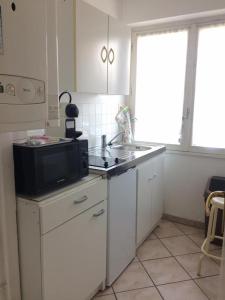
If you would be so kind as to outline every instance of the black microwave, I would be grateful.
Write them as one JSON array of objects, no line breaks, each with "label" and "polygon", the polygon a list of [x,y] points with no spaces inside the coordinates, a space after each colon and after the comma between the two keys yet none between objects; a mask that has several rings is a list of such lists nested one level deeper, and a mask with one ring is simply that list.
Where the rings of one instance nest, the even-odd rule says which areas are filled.
[{"label": "black microwave", "polygon": [[74,140],[72,141],[60,142],[53,144],[39,145],[39,146],[24,144],[13,144],[14,163],[15,181],[16,193],[18,194],[32,196],[39,196],[45,193],[54,191],[56,189],[75,182],[89,174],[88,151],[88,140]]}]

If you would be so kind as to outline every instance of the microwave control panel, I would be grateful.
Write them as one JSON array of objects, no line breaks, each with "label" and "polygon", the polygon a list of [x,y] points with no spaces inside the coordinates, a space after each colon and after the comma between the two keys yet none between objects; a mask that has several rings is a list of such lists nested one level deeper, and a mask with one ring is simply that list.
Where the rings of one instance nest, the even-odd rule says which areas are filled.
[{"label": "microwave control panel", "polygon": [[34,104],[38,104],[46,102],[45,89],[45,82],[34,79],[22,77],[6,75],[0,75],[0,104],[17,105]]}]

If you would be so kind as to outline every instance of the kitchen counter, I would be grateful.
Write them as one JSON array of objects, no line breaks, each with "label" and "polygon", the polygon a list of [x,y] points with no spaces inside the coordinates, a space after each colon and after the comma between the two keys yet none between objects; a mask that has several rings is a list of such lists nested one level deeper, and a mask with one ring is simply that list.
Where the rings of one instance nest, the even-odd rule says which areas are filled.
[{"label": "kitchen counter", "polygon": [[167,148],[163,145],[159,145],[161,146],[151,146],[151,149],[144,151],[135,151],[119,150],[115,148],[111,147],[113,148],[108,147],[104,149],[100,148],[95,148],[89,149],[89,155],[93,155],[98,156],[112,158],[118,158],[124,160],[123,162],[115,165],[109,168],[105,168],[99,167],[89,166],[90,172],[95,174],[104,175],[109,178],[112,176],[118,175],[126,171],[127,169],[132,168],[141,163],[159,154],[164,152]]}]

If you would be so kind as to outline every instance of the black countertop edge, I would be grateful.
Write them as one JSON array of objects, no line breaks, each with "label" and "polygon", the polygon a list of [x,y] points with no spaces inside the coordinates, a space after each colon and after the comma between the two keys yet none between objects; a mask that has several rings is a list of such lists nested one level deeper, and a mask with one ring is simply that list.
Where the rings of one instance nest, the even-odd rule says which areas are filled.
[{"label": "black countertop edge", "polygon": [[128,169],[136,167],[139,164],[162,153],[166,151],[166,147],[164,146],[156,146],[151,149],[151,150],[141,152],[137,152],[139,153],[135,155],[133,153],[128,157],[127,157],[126,161],[122,163],[109,168],[103,168],[90,166],[89,169],[90,173],[101,175],[103,175],[109,178],[113,176],[117,176],[127,171]]}]

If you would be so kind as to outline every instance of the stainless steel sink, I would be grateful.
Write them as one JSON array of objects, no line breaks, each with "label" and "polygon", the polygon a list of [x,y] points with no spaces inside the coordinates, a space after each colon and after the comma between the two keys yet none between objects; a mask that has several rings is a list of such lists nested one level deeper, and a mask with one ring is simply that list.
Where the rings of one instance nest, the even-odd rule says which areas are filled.
[{"label": "stainless steel sink", "polygon": [[121,150],[130,151],[147,151],[152,149],[152,147],[139,145],[135,144],[121,144],[119,145],[115,145],[111,146],[111,149]]}]

